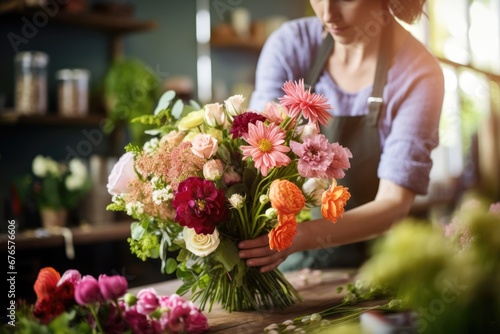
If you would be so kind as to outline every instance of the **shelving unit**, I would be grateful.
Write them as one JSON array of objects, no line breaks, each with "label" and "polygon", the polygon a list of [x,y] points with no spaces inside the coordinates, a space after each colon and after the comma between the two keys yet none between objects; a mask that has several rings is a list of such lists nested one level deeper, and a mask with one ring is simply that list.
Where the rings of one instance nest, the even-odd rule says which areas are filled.
[{"label": "shelving unit", "polygon": [[68,117],[56,115],[49,114],[45,115],[27,115],[19,114],[14,111],[0,114],[0,124],[7,125],[63,125],[72,126],[70,125],[79,126],[95,126],[99,125],[102,121],[104,117],[97,115],[90,115],[83,117]]}]

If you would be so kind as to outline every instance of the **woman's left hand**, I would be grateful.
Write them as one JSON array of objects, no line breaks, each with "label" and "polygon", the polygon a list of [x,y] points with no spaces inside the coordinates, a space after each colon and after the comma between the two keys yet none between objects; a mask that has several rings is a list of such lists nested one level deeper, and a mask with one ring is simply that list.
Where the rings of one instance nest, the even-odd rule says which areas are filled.
[{"label": "woman's left hand", "polygon": [[246,260],[246,264],[250,267],[261,267],[260,272],[268,272],[275,269],[287,258],[290,253],[289,249],[283,250],[284,251],[271,250],[269,244],[269,239],[267,234],[253,239],[241,241],[238,245],[240,249],[239,253],[239,257]]}]

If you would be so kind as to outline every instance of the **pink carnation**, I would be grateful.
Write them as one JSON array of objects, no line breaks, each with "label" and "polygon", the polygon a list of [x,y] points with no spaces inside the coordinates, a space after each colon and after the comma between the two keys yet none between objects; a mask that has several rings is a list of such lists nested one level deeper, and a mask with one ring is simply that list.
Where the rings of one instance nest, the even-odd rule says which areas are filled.
[{"label": "pink carnation", "polygon": [[333,178],[338,179],[344,177],[345,174],[343,170],[350,167],[349,158],[353,158],[351,152],[346,148],[344,148],[337,143],[330,144],[324,135],[320,134],[307,137],[302,144],[294,141],[290,141],[290,147],[294,153],[299,156],[298,169],[300,176],[308,178],[324,178],[329,179]]}]

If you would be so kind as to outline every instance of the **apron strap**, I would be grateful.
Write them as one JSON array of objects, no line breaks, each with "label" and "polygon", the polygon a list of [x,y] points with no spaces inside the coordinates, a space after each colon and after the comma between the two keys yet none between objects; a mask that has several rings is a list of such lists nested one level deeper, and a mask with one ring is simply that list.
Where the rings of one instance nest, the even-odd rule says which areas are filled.
[{"label": "apron strap", "polygon": [[323,40],[320,48],[310,68],[304,83],[305,89],[311,89],[311,91],[314,91],[314,87],[320,75],[324,69],[327,60],[334,46],[334,41],[330,33],[327,33]]}]

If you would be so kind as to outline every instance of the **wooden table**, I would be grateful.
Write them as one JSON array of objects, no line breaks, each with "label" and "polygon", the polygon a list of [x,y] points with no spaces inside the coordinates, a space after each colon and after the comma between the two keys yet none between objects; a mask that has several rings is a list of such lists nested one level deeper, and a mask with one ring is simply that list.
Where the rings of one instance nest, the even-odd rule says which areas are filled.
[{"label": "wooden table", "polygon": [[[328,270],[320,273],[321,282],[312,282],[303,286],[299,286],[301,275],[307,277],[319,277],[312,274],[307,275],[299,272],[285,274],[292,284],[296,287],[303,299],[285,310],[277,310],[261,312],[255,311],[229,313],[216,304],[210,313],[206,309],[204,313],[208,318],[210,329],[207,333],[223,333],[240,334],[263,333],[264,328],[273,323],[280,323],[288,319],[293,319],[300,316],[324,310],[341,302],[344,292],[337,293],[337,287],[344,286],[353,280],[355,270]],[[143,288],[154,288],[161,295],[172,295],[182,283],[180,280],[172,280],[161,283],[129,289],[130,293],[136,293]]]}]

